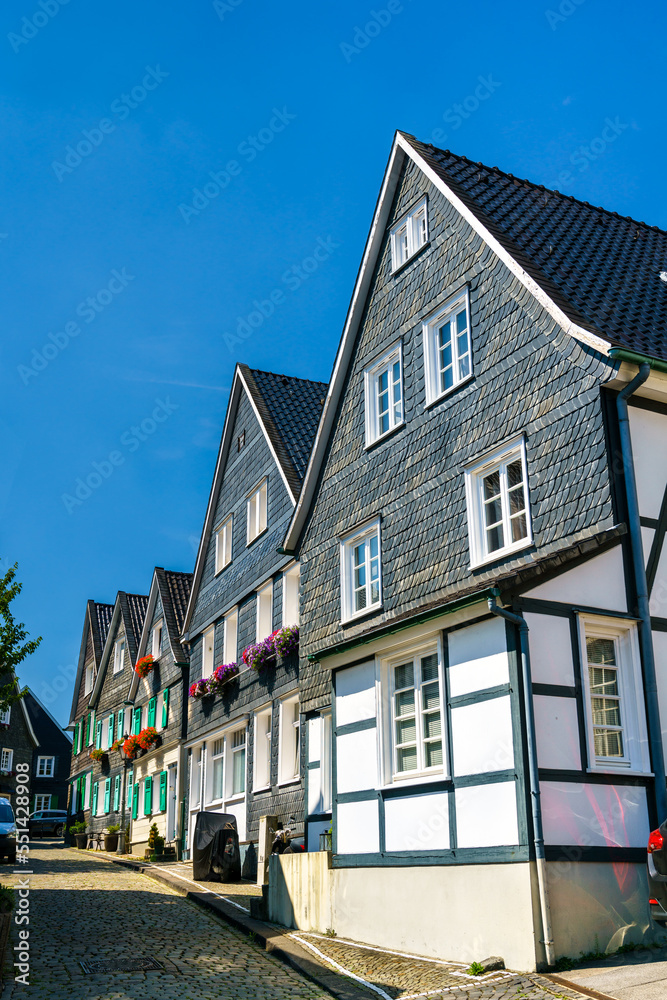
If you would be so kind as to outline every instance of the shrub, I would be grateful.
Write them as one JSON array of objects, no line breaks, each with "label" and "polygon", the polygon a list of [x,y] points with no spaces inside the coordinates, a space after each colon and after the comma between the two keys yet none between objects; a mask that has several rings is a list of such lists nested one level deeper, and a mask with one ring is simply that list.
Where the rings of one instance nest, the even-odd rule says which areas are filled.
[{"label": "shrub", "polygon": [[113,824],[107,827],[107,834],[112,835],[117,834],[120,830],[120,824]]}]

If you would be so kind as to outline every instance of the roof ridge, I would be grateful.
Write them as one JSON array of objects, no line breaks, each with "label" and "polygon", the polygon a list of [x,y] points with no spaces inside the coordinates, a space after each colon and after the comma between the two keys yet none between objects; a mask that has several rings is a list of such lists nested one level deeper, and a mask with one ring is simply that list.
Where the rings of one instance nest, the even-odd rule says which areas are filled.
[{"label": "roof ridge", "polygon": [[288,375],[281,373],[274,372],[263,369],[253,369],[247,366],[248,370],[254,374],[256,373],[273,376],[279,378],[286,378],[291,380],[311,384],[309,385],[328,386],[328,382],[322,382],[318,380],[307,379],[296,376]]}]

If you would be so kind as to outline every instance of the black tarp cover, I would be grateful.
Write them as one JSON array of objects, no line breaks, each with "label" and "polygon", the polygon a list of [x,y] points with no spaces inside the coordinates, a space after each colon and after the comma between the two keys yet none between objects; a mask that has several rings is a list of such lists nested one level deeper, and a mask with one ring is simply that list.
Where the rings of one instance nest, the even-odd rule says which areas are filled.
[{"label": "black tarp cover", "polygon": [[232,815],[209,812],[199,812],[197,816],[193,844],[193,879],[201,881],[215,881],[228,882],[241,880],[241,869],[236,818]]}]

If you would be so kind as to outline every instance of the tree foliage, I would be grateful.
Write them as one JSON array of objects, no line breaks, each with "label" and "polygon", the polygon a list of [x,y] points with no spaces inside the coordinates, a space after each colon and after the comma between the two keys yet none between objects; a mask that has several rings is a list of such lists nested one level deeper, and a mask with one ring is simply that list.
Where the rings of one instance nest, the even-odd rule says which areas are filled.
[{"label": "tree foliage", "polygon": [[23,624],[15,622],[10,606],[21,591],[23,585],[15,580],[18,564],[14,564],[0,580],[0,680],[0,712],[5,710],[24,696],[26,689],[19,690],[16,669],[17,665],[38,648],[42,637],[26,641],[28,634]]}]

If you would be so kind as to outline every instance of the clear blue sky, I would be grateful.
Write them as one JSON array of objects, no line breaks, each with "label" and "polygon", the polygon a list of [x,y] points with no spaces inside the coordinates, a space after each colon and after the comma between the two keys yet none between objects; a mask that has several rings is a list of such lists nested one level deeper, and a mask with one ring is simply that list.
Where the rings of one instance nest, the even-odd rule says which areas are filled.
[{"label": "clear blue sky", "polygon": [[[397,127],[473,158],[667,229],[664,189],[667,9],[652,0],[636,15],[620,0],[563,0],[560,7],[539,2],[446,4],[439,0],[276,4],[260,0],[94,4],[76,0],[7,0],[0,16],[1,169],[0,276],[2,311],[0,518],[2,568],[17,560],[24,587],[16,614],[44,642],[20,674],[64,724],[67,720],[87,598],[113,603],[118,589],[147,593],[153,566],[192,570],[235,361],[257,367],[327,381],[394,132]],[[285,296],[249,337],[234,343],[238,322],[279,288]],[[330,256],[301,283],[297,271],[320,239],[329,244]],[[100,483],[79,504],[75,486],[96,471]]]}]

